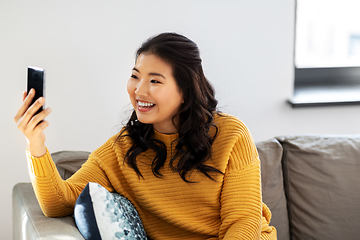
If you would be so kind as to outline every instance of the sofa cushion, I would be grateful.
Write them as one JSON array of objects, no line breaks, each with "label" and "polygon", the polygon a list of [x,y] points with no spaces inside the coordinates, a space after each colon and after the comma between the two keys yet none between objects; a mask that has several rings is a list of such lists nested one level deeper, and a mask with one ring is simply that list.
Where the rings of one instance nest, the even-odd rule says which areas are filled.
[{"label": "sofa cushion", "polygon": [[88,158],[90,154],[90,152],[82,151],[58,151],[60,152],[55,152],[51,154],[53,160],[56,165],[57,168],[60,175],[64,180],[68,178],[76,172],[81,167],[83,163],[85,163]]},{"label": "sofa cushion", "polygon": [[281,145],[275,138],[270,140],[256,143],[257,148],[261,162],[262,193],[264,202],[270,209],[272,214],[272,218],[270,224],[276,228],[277,232],[278,239],[285,240],[290,239],[289,232],[289,225],[286,201],[284,190],[283,183],[282,167],[281,162],[283,150]]},{"label": "sofa cushion", "polygon": [[360,225],[360,179],[359,175],[360,169],[360,137],[320,136],[289,136],[278,138],[282,144],[284,149],[283,162],[283,169],[288,206],[290,226],[290,231],[292,239],[359,239],[358,229]]},{"label": "sofa cushion", "polygon": [[74,210],[75,221],[78,228],[84,238],[89,240],[96,239],[146,239],[146,235],[139,216],[135,208],[128,199],[116,193],[110,193],[103,187],[96,183],[89,182],[83,190],[76,202]]}]

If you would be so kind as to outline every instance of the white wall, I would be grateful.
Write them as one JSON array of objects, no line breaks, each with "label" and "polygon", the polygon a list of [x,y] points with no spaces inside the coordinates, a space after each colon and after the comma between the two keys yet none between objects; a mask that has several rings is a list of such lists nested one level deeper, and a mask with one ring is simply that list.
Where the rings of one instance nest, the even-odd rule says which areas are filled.
[{"label": "white wall", "polygon": [[12,0],[0,2],[0,103],[2,112],[0,120],[0,135],[1,160],[0,177],[1,206],[0,231],[1,239],[11,239],[11,190],[15,183],[29,181],[25,156],[25,141],[12,119],[21,104],[21,96],[26,87],[26,70],[28,65],[43,67],[47,70],[46,103],[53,111],[48,118],[50,125],[46,131],[48,148],[51,152],[61,150],[94,150],[119,130],[121,122],[128,116],[130,107],[126,91],[126,83],[133,65],[135,49],[147,38],[163,31],[175,31],[186,35],[198,43],[202,54],[205,72],[216,88],[221,109],[242,119],[248,126],[256,141],[265,140],[279,135],[308,133],[341,134],[360,133],[360,106],[293,109],[284,102],[292,95],[293,81],[292,59],[293,55],[294,0],[256,0],[252,1],[238,0],[217,1],[213,0],[152,1],[142,0],[134,1],[116,0],[97,1],[93,0],[81,1]]}]

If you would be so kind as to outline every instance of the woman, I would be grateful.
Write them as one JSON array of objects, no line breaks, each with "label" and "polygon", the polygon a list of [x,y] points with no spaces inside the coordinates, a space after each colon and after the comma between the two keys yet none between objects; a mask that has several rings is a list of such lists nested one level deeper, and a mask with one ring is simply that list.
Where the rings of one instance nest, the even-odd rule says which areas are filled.
[{"label": "woman", "polygon": [[184,36],[173,33],[164,33],[149,39],[138,49],[134,68],[126,86],[134,110],[129,120],[120,133],[112,137],[102,146],[93,152],[79,171],[66,181],[61,180],[49,153],[44,144],[45,138],[43,130],[49,125],[47,121],[42,121],[50,112],[49,108],[34,116],[34,114],[44,103],[44,98],[40,99],[30,106],[35,91],[23,95],[24,103],[15,117],[18,127],[26,136],[28,145],[28,156],[31,178],[40,206],[46,216],[57,217],[71,214],[77,198],[88,182],[96,182],[110,191],[116,191],[131,201],[138,211],[147,235],[153,239],[276,239],[276,229],[269,226],[271,214],[266,205],[262,203],[260,173],[260,162],[252,138],[245,125],[238,118],[225,114],[221,114],[216,111],[217,101],[214,97],[214,90],[204,75],[199,52],[196,44]]}]

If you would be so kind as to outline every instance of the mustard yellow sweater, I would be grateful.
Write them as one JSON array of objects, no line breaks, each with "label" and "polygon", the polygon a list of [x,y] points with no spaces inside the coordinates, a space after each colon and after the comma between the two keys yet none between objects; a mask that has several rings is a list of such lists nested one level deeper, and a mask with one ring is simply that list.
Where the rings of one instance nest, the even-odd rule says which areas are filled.
[{"label": "mustard yellow sweater", "polygon": [[271,214],[266,205],[262,203],[260,168],[260,163],[256,148],[251,136],[246,127],[240,120],[232,116],[223,114],[215,116],[215,122],[220,130],[213,144],[213,158],[206,163],[215,167],[226,174],[212,174],[216,181],[211,180],[199,172],[194,170],[187,179],[198,183],[186,183],[180,178],[179,174],[172,171],[168,165],[171,152],[171,142],[177,138],[178,134],[162,134],[155,131],[155,137],[161,140],[166,144],[168,151],[168,158],[164,168],[160,170],[164,177],[158,178],[153,175],[150,164],[154,156],[150,150],[138,157],[138,166],[145,179],[139,178],[133,169],[124,164],[124,156],[131,145],[131,140],[126,137],[115,143],[117,136],[113,136],[102,146],[93,152],[79,171],[66,181],[61,179],[48,151],[43,157],[37,158],[32,156],[28,153],[30,176],[40,205],[45,215],[51,217],[58,217],[72,214],[76,199],[88,182],[97,182],[110,191],[116,191],[129,199],[134,205],[138,211],[146,232],[151,239],[162,239],[166,240],[179,239],[276,239],[276,231],[274,227],[269,226]]}]

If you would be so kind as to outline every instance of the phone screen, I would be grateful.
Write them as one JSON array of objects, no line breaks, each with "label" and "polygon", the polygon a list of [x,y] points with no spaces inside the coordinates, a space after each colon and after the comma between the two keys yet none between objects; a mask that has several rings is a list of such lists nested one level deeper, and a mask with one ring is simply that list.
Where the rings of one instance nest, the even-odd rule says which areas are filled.
[{"label": "phone screen", "polygon": [[[36,67],[28,67],[28,77],[27,88],[27,92],[28,94],[30,90],[32,87],[35,91],[35,96],[33,99],[31,104],[32,104],[39,98],[44,96],[44,82],[45,84],[44,75],[44,69]],[[37,114],[43,110],[43,107],[42,107],[35,113]]]}]

